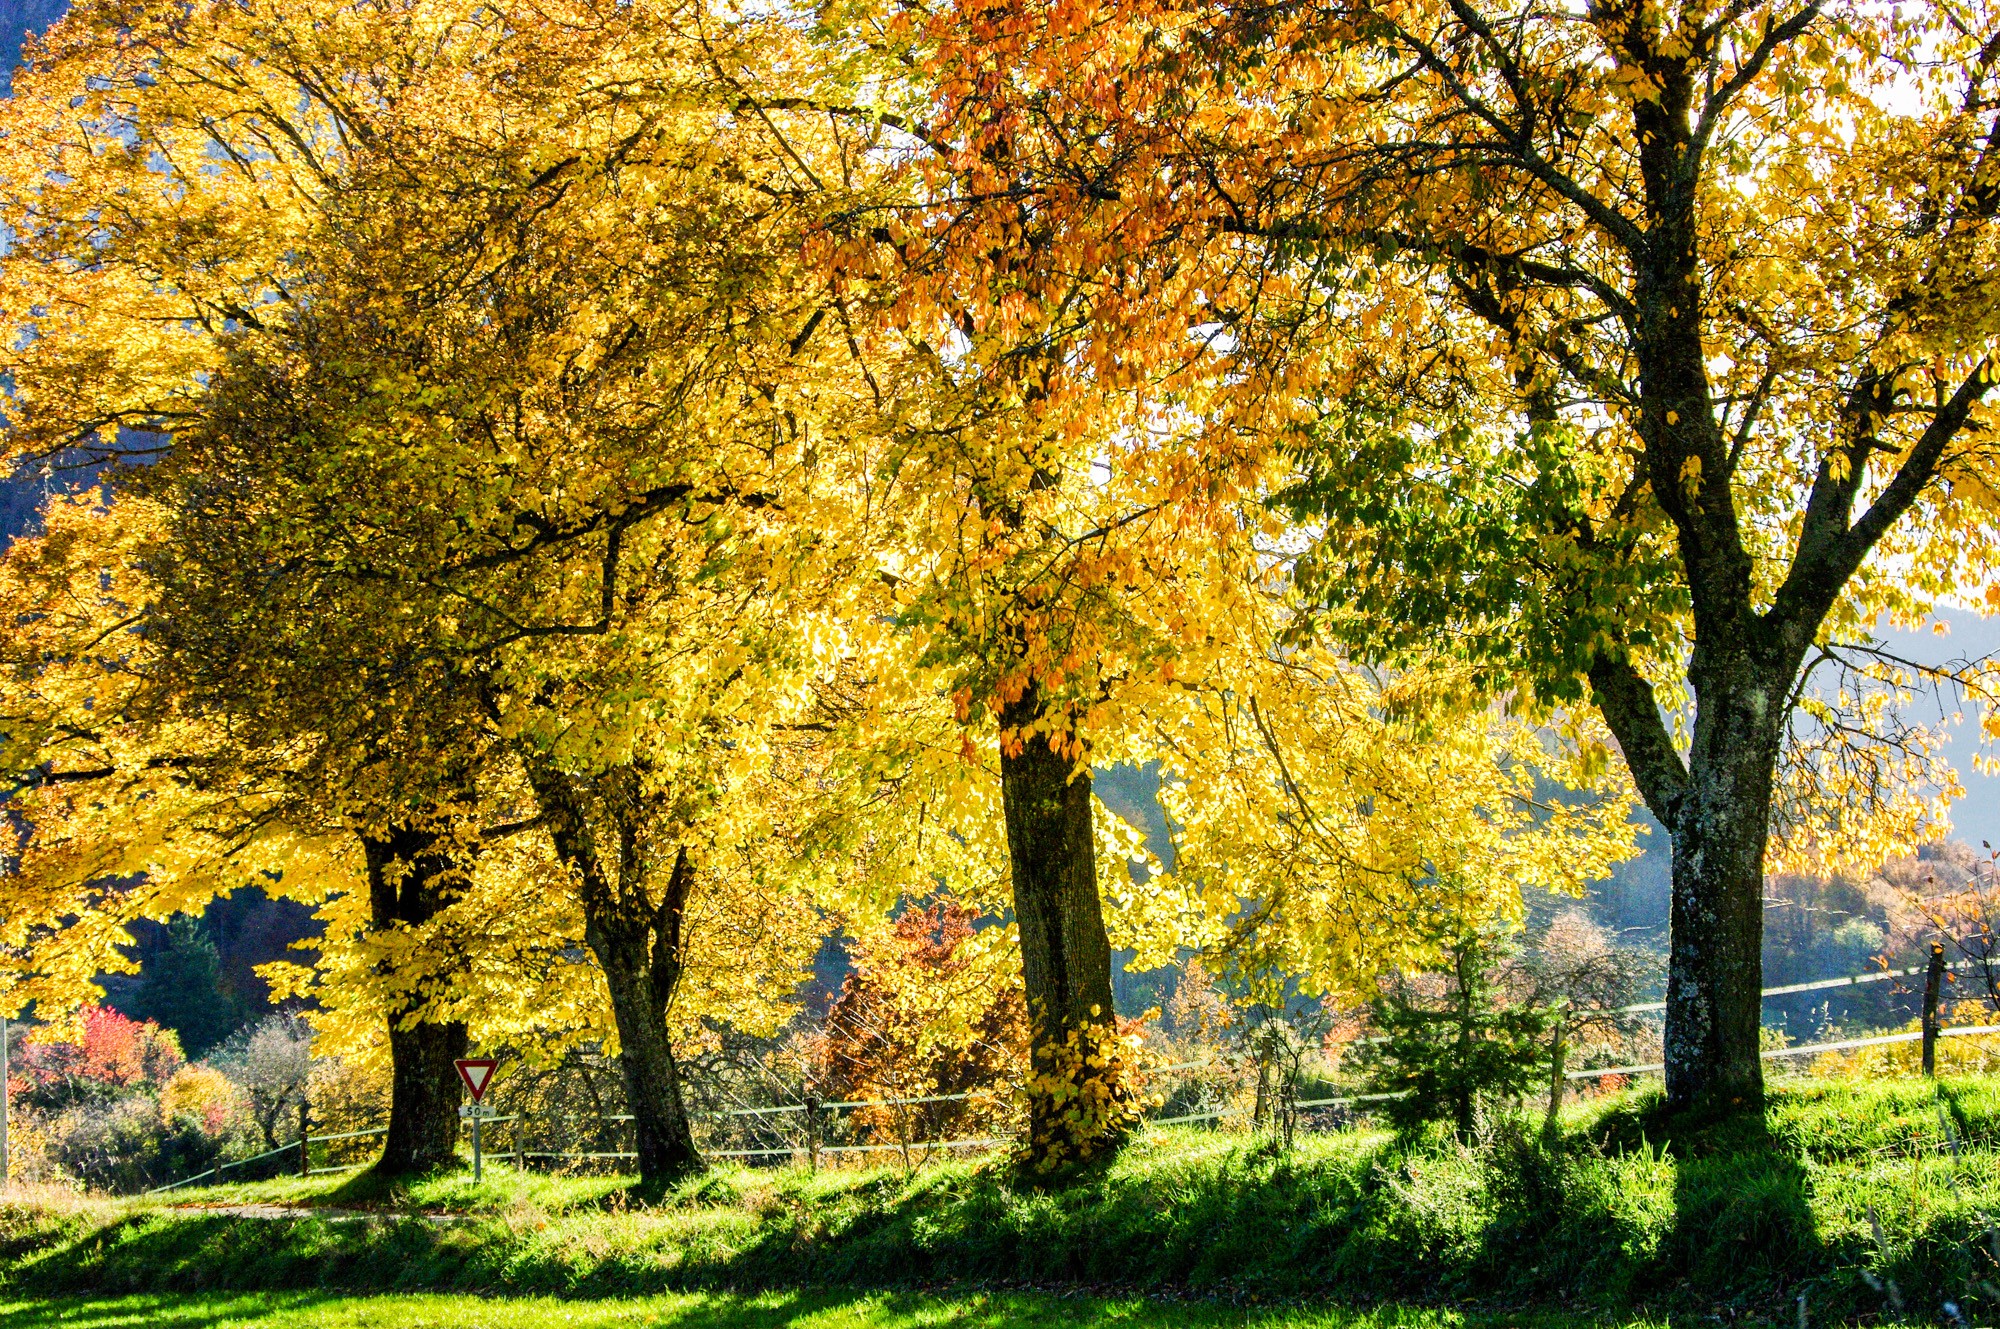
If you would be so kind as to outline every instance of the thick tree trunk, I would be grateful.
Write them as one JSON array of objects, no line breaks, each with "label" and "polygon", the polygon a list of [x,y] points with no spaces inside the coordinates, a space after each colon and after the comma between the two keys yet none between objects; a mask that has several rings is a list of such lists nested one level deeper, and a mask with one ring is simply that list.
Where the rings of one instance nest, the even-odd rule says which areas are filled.
[{"label": "thick tree trunk", "polygon": [[705,1167],[693,1138],[666,1016],[685,966],[684,916],[696,873],[684,845],[674,853],[670,870],[661,872],[660,827],[653,823],[639,770],[625,766],[593,777],[575,777],[531,757],[527,767],[559,856],[577,871],[588,942],[605,975],[620,1044],[619,1061],[635,1131],[640,1188],[653,1193]]},{"label": "thick tree trunk", "polygon": [[694,1143],[667,1022],[665,996],[656,990],[650,959],[651,944],[645,932],[588,924],[587,937],[605,973],[620,1041],[619,1064],[635,1129],[635,1148],[642,1187],[656,1190],[703,1169],[704,1164]]},{"label": "thick tree trunk", "polygon": [[1029,1095],[1029,1165],[1041,1169],[1089,1158],[1113,1147],[1129,1128],[1122,1086],[1110,1079],[1073,1096],[1074,1081],[1090,1072],[1085,1064],[1115,1032],[1110,950],[1097,890],[1090,774],[1054,749],[1046,734],[1022,732],[1040,716],[1039,699],[1032,691],[1002,712],[1002,726],[1016,736],[1002,747],[1003,809],[1010,851],[1015,912],[1020,936],[1024,990],[1030,1012],[1032,1080]]},{"label": "thick tree trunk", "polygon": [[1674,1109],[1728,1110],[1760,1106],[1763,1090],[1760,1052],[1764,859],[1788,693],[1799,667],[1796,642],[1758,640],[1758,633],[1709,631],[1698,639],[1690,671],[1697,714],[1686,762],[1675,752],[1650,687],[1627,665],[1602,662],[1591,673],[1595,694],[1646,800],[1672,839],[1672,898],[1664,1057],[1669,1105]]},{"label": "thick tree trunk", "polygon": [[1727,1110],[1760,1107],[1764,1096],[1760,1054],[1764,861],[1787,694],[1797,666],[1763,658],[1750,643],[1698,644],[1690,671],[1698,707],[1684,786],[1675,802],[1668,828],[1673,838],[1671,927],[1664,1057],[1668,1102],[1676,1109]]},{"label": "thick tree trunk", "polygon": [[[462,1022],[409,1021],[421,1008],[421,1001],[407,999],[386,1012],[392,1067],[392,1098],[383,1152],[374,1169],[379,1176],[417,1175],[456,1165],[461,1091],[453,1060],[467,1054],[467,1029]],[[396,826],[384,834],[364,836],[373,927],[385,931],[399,924],[417,926],[429,922],[447,903],[462,878],[460,868],[439,850],[440,837],[432,831]]]},{"label": "thick tree trunk", "polygon": [[1771,778],[1768,768],[1752,790],[1699,767],[1691,773],[1689,796],[1674,831],[1671,930],[1664,1057],[1668,1100],[1677,1109],[1751,1107],[1762,1103],[1763,1085],[1760,1053],[1764,847],[1768,828]]},{"label": "thick tree trunk", "polygon": [[382,1156],[374,1168],[378,1175],[417,1175],[457,1166],[458,1112],[463,1090],[453,1062],[468,1053],[468,1033],[463,1022],[420,1022],[401,1030],[393,1020],[390,1027],[392,1074],[391,1110]]}]

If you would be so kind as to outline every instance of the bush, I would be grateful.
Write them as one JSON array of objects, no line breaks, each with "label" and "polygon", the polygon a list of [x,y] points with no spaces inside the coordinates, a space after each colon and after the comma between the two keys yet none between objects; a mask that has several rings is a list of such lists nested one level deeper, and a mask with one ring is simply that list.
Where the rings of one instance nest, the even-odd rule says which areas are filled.
[{"label": "bush", "polygon": [[198,1122],[204,1134],[219,1138],[231,1132],[242,1120],[247,1106],[243,1094],[225,1074],[209,1065],[181,1066],[160,1090],[159,1107],[163,1120],[170,1122],[182,1117]]},{"label": "bush", "polygon": [[296,1139],[296,1108],[306,1097],[313,1070],[310,1054],[311,1034],[304,1021],[296,1015],[276,1013],[230,1037],[213,1058],[214,1065],[237,1086],[261,1135],[264,1149],[275,1149],[283,1139]]},{"label": "bush", "polygon": [[210,1135],[201,1116],[185,1113],[168,1118],[162,1115],[160,1102],[149,1094],[137,1094],[109,1101],[79,1103],[60,1112],[44,1124],[50,1152],[60,1171],[94,1189],[125,1193],[141,1191],[206,1170],[220,1161],[231,1140],[228,1130]]},{"label": "bush", "polygon": [[82,1102],[102,1102],[134,1091],[157,1090],[184,1061],[176,1036],[151,1022],[134,1021],[107,1007],[84,1007],[67,1025],[36,1028],[23,1039],[19,1070],[23,1085],[22,1102],[31,1109],[59,1110]]}]

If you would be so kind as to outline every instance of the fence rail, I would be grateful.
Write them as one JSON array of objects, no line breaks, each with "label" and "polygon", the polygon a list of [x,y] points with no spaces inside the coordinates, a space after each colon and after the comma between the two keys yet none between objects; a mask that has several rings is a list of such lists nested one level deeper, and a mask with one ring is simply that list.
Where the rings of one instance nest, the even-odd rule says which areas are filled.
[{"label": "fence rail", "polygon": [[[715,1158],[777,1158],[811,1153],[830,1154],[993,1147],[1008,1143],[995,1137],[882,1144],[789,1143],[771,1147],[703,1151]],[[899,1098],[783,1104],[725,1109],[715,1115],[735,1119],[878,1108],[918,1106],[996,1097],[994,1089]],[[1759,994],[1765,998],[1852,987],[1923,975],[1925,966],[1864,972],[1763,988]],[[1924,1037],[1920,1031],[1763,1050],[1762,1059],[1781,1059],[1913,1042]],[[200,1173],[146,1191],[147,1196],[163,1194],[213,1178],[219,1182],[225,1172],[298,1150],[302,1142],[295,1140],[247,1158],[221,1163]],[[634,1151],[532,1151],[518,1149],[495,1152],[524,1160],[625,1160],[637,1157]],[[1250,1107],[1225,1106],[1148,1120],[1147,1124],[1161,1126],[1219,1120],[1251,1113]],[[1567,1081],[1580,1081],[1661,1072],[1664,1063],[1645,1063],[1565,1072]],[[1400,1094],[1355,1094],[1294,1101],[1288,1106],[1299,1111],[1390,1100]],[[1207,1059],[1145,1069],[1148,1075],[1226,1068],[1232,1063],[1225,1059]],[[335,1143],[386,1134],[386,1126],[306,1138],[309,1143]],[[1939,1029],[1940,1037],[2000,1034],[2000,1024]],[[1666,1007],[1662,1001],[1629,1004],[1618,1009],[1625,1014],[1661,1013]],[[352,1171],[362,1163],[306,1168],[307,1176]],[[628,1113],[601,1117],[605,1123],[626,1123],[635,1119]],[[483,1119],[488,1126],[520,1120],[518,1115]],[[1945,967],[1962,972],[1977,966],[1961,960]]]},{"label": "fence rail", "polygon": [[[1922,975],[1928,966],[1916,966],[1899,969],[1874,970],[1800,983],[1761,988],[1760,996],[1765,998],[1856,986]],[[1663,1013],[1667,1003],[1660,1001],[1631,1004],[1618,1008],[1621,1014]],[[1945,964],[1946,971],[1967,971],[1978,967],[1970,962],[1958,961]]]},{"label": "fence rail", "polygon": [[[1908,1031],[1895,1034],[1763,1050],[1759,1057],[1768,1060],[1920,1041],[1924,1036],[1923,1031]],[[1579,1080],[1664,1071],[1664,1063],[1647,1063],[1626,1066],[1567,1072],[1566,1079]],[[1939,1037],[1967,1036],[2000,1034],[2000,1025],[1946,1027],[1936,1030]]]},{"label": "fence rail", "polygon": [[[289,1141],[270,1150],[241,1159],[222,1162],[203,1172],[142,1192],[147,1196],[167,1193],[212,1177],[219,1185],[223,1173],[232,1168],[236,1168],[297,1151],[303,1144],[324,1143],[369,1137],[386,1133],[386,1126],[364,1130],[324,1135],[312,1135]],[[307,1169],[307,1175],[336,1171],[350,1170],[360,1164],[333,1168]]]}]

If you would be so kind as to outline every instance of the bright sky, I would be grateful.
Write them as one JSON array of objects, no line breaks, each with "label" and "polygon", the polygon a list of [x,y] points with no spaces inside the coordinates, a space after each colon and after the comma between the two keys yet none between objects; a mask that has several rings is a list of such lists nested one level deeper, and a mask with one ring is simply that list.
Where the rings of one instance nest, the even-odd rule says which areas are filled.
[{"label": "bright sky", "polygon": [[[1973,769],[1972,758],[1979,750],[1980,738],[1978,716],[1969,712],[1958,725],[1949,729],[1953,739],[1945,754],[1957,769],[1968,795],[1954,810],[1955,837],[1976,846],[1986,839],[2000,846],[2000,776],[1982,776]],[[1942,637],[1927,631],[1912,633],[1886,631],[1886,647],[1922,663],[1935,664],[2000,652],[2000,619],[1988,619],[1963,610],[1948,610],[1940,615],[1952,630]],[[1935,702],[1920,698],[1913,704],[1910,717],[1929,724],[1948,717],[1955,704],[1947,698],[1942,708]]]}]

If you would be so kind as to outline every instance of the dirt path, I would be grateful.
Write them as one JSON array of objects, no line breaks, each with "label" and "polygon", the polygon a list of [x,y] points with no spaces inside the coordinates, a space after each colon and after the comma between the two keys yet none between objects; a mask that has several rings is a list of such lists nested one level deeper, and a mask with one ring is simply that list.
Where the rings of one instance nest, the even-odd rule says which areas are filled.
[{"label": "dirt path", "polygon": [[176,1212],[258,1220],[291,1220],[314,1219],[330,1222],[387,1222],[408,1218],[419,1218],[436,1223],[472,1221],[473,1214],[423,1213],[399,1210],[370,1210],[270,1204],[214,1205],[182,1204],[168,1206]]}]

